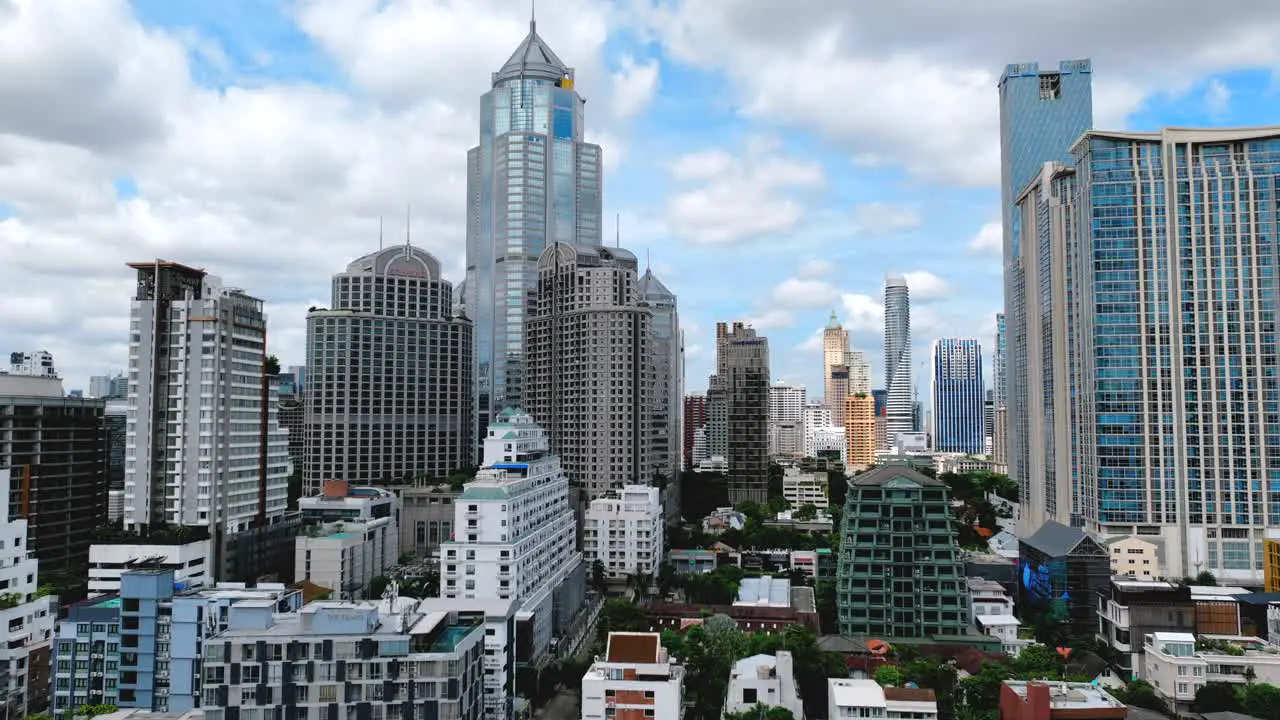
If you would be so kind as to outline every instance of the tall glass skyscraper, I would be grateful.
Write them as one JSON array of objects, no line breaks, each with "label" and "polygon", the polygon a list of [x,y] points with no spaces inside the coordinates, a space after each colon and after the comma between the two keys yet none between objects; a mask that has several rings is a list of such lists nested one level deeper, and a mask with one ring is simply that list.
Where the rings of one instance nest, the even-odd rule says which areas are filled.
[{"label": "tall glass skyscraper", "polygon": [[1007,328],[1005,313],[996,313],[996,332],[994,350],[993,385],[993,401],[996,406],[1001,407],[1006,404],[1007,342]]},{"label": "tall glass skyscraper", "polygon": [[587,246],[601,244],[602,171],[600,146],[583,142],[585,100],[574,90],[574,74],[545,43],[531,20],[528,35],[492,79],[492,89],[481,97],[480,144],[468,152],[468,191],[466,277],[462,295],[467,315],[475,322],[476,439],[481,438],[496,411],[521,402],[528,296],[537,283],[537,261],[543,250],[556,242]]},{"label": "tall glass skyscraper", "polygon": [[903,276],[890,275],[886,280],[884,294],[885,329],[884,338],[885,360],[885,388],[887,392],[887,419],[886,426],[887,440],[890,445],[896,445],[898,433],[909,433],[915,430],[915,404],[911,374],[911,341],[909,288]]},{"label": "tall glass skyscraper", "polygon": [[932,348],[932,418],[933,448],[938,451],[978,454],[984,451],[985,421],[985,395],[982,365],[981,342],[976,339],[941,338],[934,342]]},{"label": "tall glass skyscraper", "polygon": [[[1040,455],[1056,472],[1031,511],[1062,519],[1068,501],[1088,529],[1107,535],[1142,533],[1161,546],[1165,573],[1182,576],[1206,570],[1233,584],[1255,584],[1262,579],[1263,539],[1280,525],[1280,352],[1277,348],[1277,303],[1280,296],[1280,248],[1276,237],[1280,202],[1280,128],[1202,130],[1170,129],[1153,133],[1090,132],[1073,147],[1074,168],[1053,162],[1018,200],[1017,212],[1038,250],[1025,252],[1037,300],[1030,344],[1043,348],[1032,356],[1033,397],[1042,408],[1032,415],[1031,432],[1054,440]],[[1062,489],[1068,477],[1075,493]]]},{"label": "tall glass skyscraper", "polygon": [[[1001,133],[1001,177],[1005,300],[1005,355],[995,370],[1003,376],[1003,382],[997,381],[997,395],[1002,395],[1006,413],[1003,454],[1007,457],[1009,477],[1019,483],[1024,498],[1030,494],[1032,478],[1038,482],[1041,476],[1032,471],[1030,456],[1037,441],[1030,436],[1028,419],[1034,402],[1039,402],[1036,382],[1028,377],[1031,348],[1027,337],[1036,330],[1029,326],[1029,315],[1040,311],[1034,304],[1037,300],[1028,294],[1022,216],[1014,211],[1015,200],[1048,160],[1070,164],[1070,147],[1092,125],[1091,62],[1087,59],[1060,62],[1056,71],[1041,71],[1037,63],[1008,64],[999,82]],[[1024,513],[1022,529],[1026,537],[1039,528],[1037,519]]]}]

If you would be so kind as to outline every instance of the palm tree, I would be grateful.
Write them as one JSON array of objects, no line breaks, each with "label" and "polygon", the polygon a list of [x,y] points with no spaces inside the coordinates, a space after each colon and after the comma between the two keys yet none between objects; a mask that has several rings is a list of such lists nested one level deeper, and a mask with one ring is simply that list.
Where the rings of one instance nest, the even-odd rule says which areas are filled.
[{"label": "palm tree", "polygon": [[629,586],[635,591],[635,598],[637,603],[643,602],[646,598],[650,587],[652,583],[652,578],[651,574],[642,572],[637,572],[629,575]]}]

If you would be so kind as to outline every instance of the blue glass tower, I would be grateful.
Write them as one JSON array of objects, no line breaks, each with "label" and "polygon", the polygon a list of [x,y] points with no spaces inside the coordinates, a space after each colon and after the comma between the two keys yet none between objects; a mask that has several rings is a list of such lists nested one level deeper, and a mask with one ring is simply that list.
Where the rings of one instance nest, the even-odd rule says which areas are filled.
[{"label": "blue glass tower", "polygon": [[932,352],[932,406],[933,446],[936,451],[978,454],[984,451],[985,425],[985,391],[982,367],[981,342],[976,339],[941,338],[934,342]]},{"label": "blue glass tower", "polygon": [[[998,402],[1006,407],[1003,455],[1007,458],[1009,477],[1019,483],[1023,497],[1043,495],[1042,474],[1033,469],[1032,454],[1043,451],[1039,440],[1031,437],[1028,430],[1029,416],[1041,392],[1036,380],[1028,376],[1030,355],[1035,349],[1030,347],[1029,335],[1035,330],[1030,326],[1042,312],[1051,312],[1051,307],[1040,307],[1028,294],[1028,250],[1023,242],[1022,216],[1013,211],[1019,194],[1038,176],[1045,162],[1055,161],[1069,165],[1071,145],[1092,126],[1092,70],[1090,60],[1061,61],[1056,70],[1041,70],[1037,63],[1008,64],[999,82],[1001,134],[1001,179],[1005,300],[1005,346],[1002,358],[997,348],[996,384]],[[1038,529],[1040,519],[1035,512],[1025,517],[1023,531],[1028,534]],[[1072,521],[1067,507],[1061,516],[1054,517],[1065,524]]]},{"label": "blue glass tower", "polygon": [[466,278],[461,294],[466,314],[475,322],[476,449],[494,415],[507,406],[520,405],[523,385],[527,298],[536,286],[538,257],[553,242],[590,246],[601,244],[602,170],[600,146],[584,142],[584,99],[574,90],[574,74],[536,32],[536,23],[531,21],[528,35],[493,78],[493,88],[481,98],[480,144],[468,152],[468,188]]}]

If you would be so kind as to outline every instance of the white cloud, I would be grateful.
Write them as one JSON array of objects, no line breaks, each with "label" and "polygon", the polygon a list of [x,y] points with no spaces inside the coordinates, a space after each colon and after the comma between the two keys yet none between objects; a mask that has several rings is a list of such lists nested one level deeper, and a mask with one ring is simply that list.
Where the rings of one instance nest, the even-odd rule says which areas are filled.
[{"label": "white cloud", "polygon": [[826,277],[833,271],[835,267],[833,263],[829,261],[820,259],[812,259],[802,262],[797,271],[797,277],[805,279],[812,279]]},{"label": "white cloud", "polygon": [[707,244],[727,244],[786,231],[794,227],[804,214],[806,207],[796,191],[821,186],[824,176],[819,165],[785,156],[770,140],[753,140],[747,144],[746,152],[736,157],[718,149],[681,157],[672,167],[672,174],[677,181],[691,182],[694,186],[672,197],[667,209],[667,218],[674,230],[696,242]]},{"label": "white cloud", "polygon": [[1221,116],[1226,114],[1229,110],[1232,97],[1231,91],[1222,80],[1214,78],[1209,83],[1205,91],[1205,111],[1212,116]]},{"label": "white cloud", "polygon": [[[926,270],[918,270],[903,273],[910,292],[910,296],[913,301],[922,302],[938,299],[951,295],[955,288],[949,283],[931,272]],[[915,309],[913,305],[913,323],[915,315]]]},{"label": "white cloud", "polygon": [[851,332],[872,333],[884,333],[884,310],[882,301],[866,294],[846,292],[841,297],[844,310],[842,321],[844,327]]},{"label": "white cloud", "polygon": [[824,343],[824,332],[823,328],[817,328],[814,332],[809,335],[804,341],[795,348],[796,352],[804,354],[811,354],[823,351]]},{"label": "white cloud", "polygon": [[869,202],[856,205],[853,212],[853,222],[857,232],[869,235],[891,235],[918,228],[924,221],[916,207],[880,202]]},{"label": "white cloud", "polygon": [[657,93],[659,84],[659,62],[654,58],[639,64],[629,55],[622,59],[620,69],[613,74],[614,108],[617,116],[626,119],[632,118],[647,108]]},{"label": "white cloud", "polygon": [[747,318],[746,324],[760,331],[786,328],[794,325],[795,319],[791,312],[783,309],[774,308],[765,310],[757,315]]},{"label": "white cloud", "polygon": [[968,250],[971,254],[984,256],[1001,257],[1003,252],[1003,229],[1001,221],[995,220],[984,224],[968,244]]},{"label": "white cloud", "polygon": [[785,280],[775,287],[772,293],[772,301],[780,306],[796,308],[811,308],[828,307],[840,301],[840,290],[827,281],[818,279],[793,277]]}]

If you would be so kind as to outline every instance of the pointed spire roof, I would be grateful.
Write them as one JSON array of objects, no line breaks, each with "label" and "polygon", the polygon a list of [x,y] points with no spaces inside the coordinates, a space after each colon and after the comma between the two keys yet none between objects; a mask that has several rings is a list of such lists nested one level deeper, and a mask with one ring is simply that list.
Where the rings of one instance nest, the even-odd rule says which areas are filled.
[{"label": "pointed spire roof", "polygon": [[832,330],[841,329],[841,327],[836,311],[832,310],[830,317],[826,326],[826,328]]},{"label": "pointed spire roof", "polygon": [[529,33],[498,72],[493,74],[493,82],[495,86],[502,81],[523,78],[557,81],[567,77],[573,78],[573,71],[563,63],[538,34],[536,30],[536,20],[531,19],[529,25]]},{"label": "pointed spire roof", "polygon": [[643,294],[646,298],[665,297],[674,299],[675,295],[655,276],[651,269],[646,269],[645,273],[640,279],[640,287]]}]

